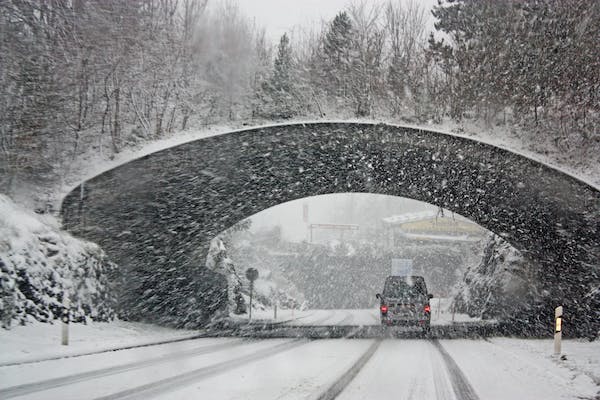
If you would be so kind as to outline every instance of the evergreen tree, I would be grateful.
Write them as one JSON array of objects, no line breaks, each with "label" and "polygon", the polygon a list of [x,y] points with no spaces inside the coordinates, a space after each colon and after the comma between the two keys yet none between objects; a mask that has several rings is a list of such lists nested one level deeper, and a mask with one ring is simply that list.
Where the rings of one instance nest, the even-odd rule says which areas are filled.
[{"label": "evergreen tree", "polygon": [[327,94],[344,98],[348,95],[351,68],[351,60],[353,41],[353,29],[351,19],[345,11],[337,14],[329,26],[329,29],[323,39],[322,62],[321,66],[322,70],[322,84]]},{"label": "evergreen tree", "polygon": [[281,118],[288,119],[298,114],[298,98],[294,88],[293,77],[293,69],[292,50],[288,36],[285,33],[280,40],[276,57],[274,61],[274,66],[273,73],[270,79],[263,84],[261,97],[262,103],[262,115],[269,118]]},{"label": "evergreen tree", "polygon": [[281,37],[276,58],[274,62],[274,71],[271,83],[273,89],[279,92],[291,92],[292,88],[291,74],[292,64],[292,52],[289,39],[286,33]]}]

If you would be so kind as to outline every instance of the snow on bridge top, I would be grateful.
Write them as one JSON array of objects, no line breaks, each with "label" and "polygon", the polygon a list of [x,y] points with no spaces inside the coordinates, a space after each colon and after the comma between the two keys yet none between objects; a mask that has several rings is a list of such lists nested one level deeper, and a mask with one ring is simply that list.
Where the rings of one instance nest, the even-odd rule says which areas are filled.
[{"label": "snow on bridge top", "polygon": [[399,124],[392,121],[355,119],[341,120],[297,120],[278,123],[270,123],[253,126],[236,127],[227,125],[210,127],[203,130],[192,130],[181,132],[168,138],[158,140],[145,144],[142,148],[127,149],[109,159],[96,155],[84,157],[80,165],[74,166],[65,179],[57,197],[61,203],[64,197],[83,182],[112,169],[145,156],[187,143],[219,135],[235,133],[259,129],[297,125],[344,123],[375,125],[382,124],[399,128],[407,128],[437,133],[479,142],[506,150],[532,160],[570,176],[600,191],[600,181],[594,179],[600,177],[600,167],[593,171],[578,171],[560,164],[544,155],[524,149],[522,143],[514,139],[510,140],[507,136],[487,134],[485,130],[478,131],[473,135],[469,135],[453,132],[449,126]]}]

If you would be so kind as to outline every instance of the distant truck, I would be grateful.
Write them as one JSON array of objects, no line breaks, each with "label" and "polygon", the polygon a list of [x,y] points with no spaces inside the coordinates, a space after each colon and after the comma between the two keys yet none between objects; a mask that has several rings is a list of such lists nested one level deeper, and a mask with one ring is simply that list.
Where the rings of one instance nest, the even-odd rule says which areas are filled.
[{"label": "distant truck", "polygon": [[375,296],[380,300],[380,316],[382,326],[409,326],[421,328],[423,335],[429,334],[430,330],[431,310],[429,301],[434,295],[428,293],[424,278],[421,276],[388,276],[384,284],[383,293],[379,293]]}]

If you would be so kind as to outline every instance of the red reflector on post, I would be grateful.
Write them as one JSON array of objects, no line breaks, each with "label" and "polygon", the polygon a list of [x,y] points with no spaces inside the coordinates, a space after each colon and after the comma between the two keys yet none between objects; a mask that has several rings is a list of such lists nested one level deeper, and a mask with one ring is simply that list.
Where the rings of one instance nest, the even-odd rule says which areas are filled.
[{"label": "red reflector on post", "polygon": [[425,305],[424,310],[426,313],[430,313],[430,305]]},{"label": "red reflector on post", "polygon": [[381,312],[383,313],[387,313],[388,309],[389,308],[385,305],[381,305],[380,308]]}]

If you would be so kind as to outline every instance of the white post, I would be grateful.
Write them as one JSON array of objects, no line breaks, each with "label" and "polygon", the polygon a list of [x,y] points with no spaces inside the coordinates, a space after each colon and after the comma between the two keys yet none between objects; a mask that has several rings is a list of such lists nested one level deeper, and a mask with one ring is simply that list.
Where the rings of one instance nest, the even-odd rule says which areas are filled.
[{"label": "white post", "polygon": [[273,302],[274,306],[274,318],[272,319],[276,320],[277,318],[277,301],[275,301]]},{"label": "white post", "polygon": [[555,323],[554,346],[554,355],[559,356],[561,353],[562,327],[563,306],[555,307]]},{"label": "white post", "polygon": [[249,311],[249,316],[248,321],[250,324],[252,317],[252,309],[253,291],[253,280],[251,280],[250,283],[250,292]]},{"label": "white post", "polygon": [[63,314],[61,318],[62,322],[62,339],[61,344],[67,346],[69,343],[69,320],[70,314],[69,310],[70,306],[70,301],[67,296],[66,291],[63,295]]}]

